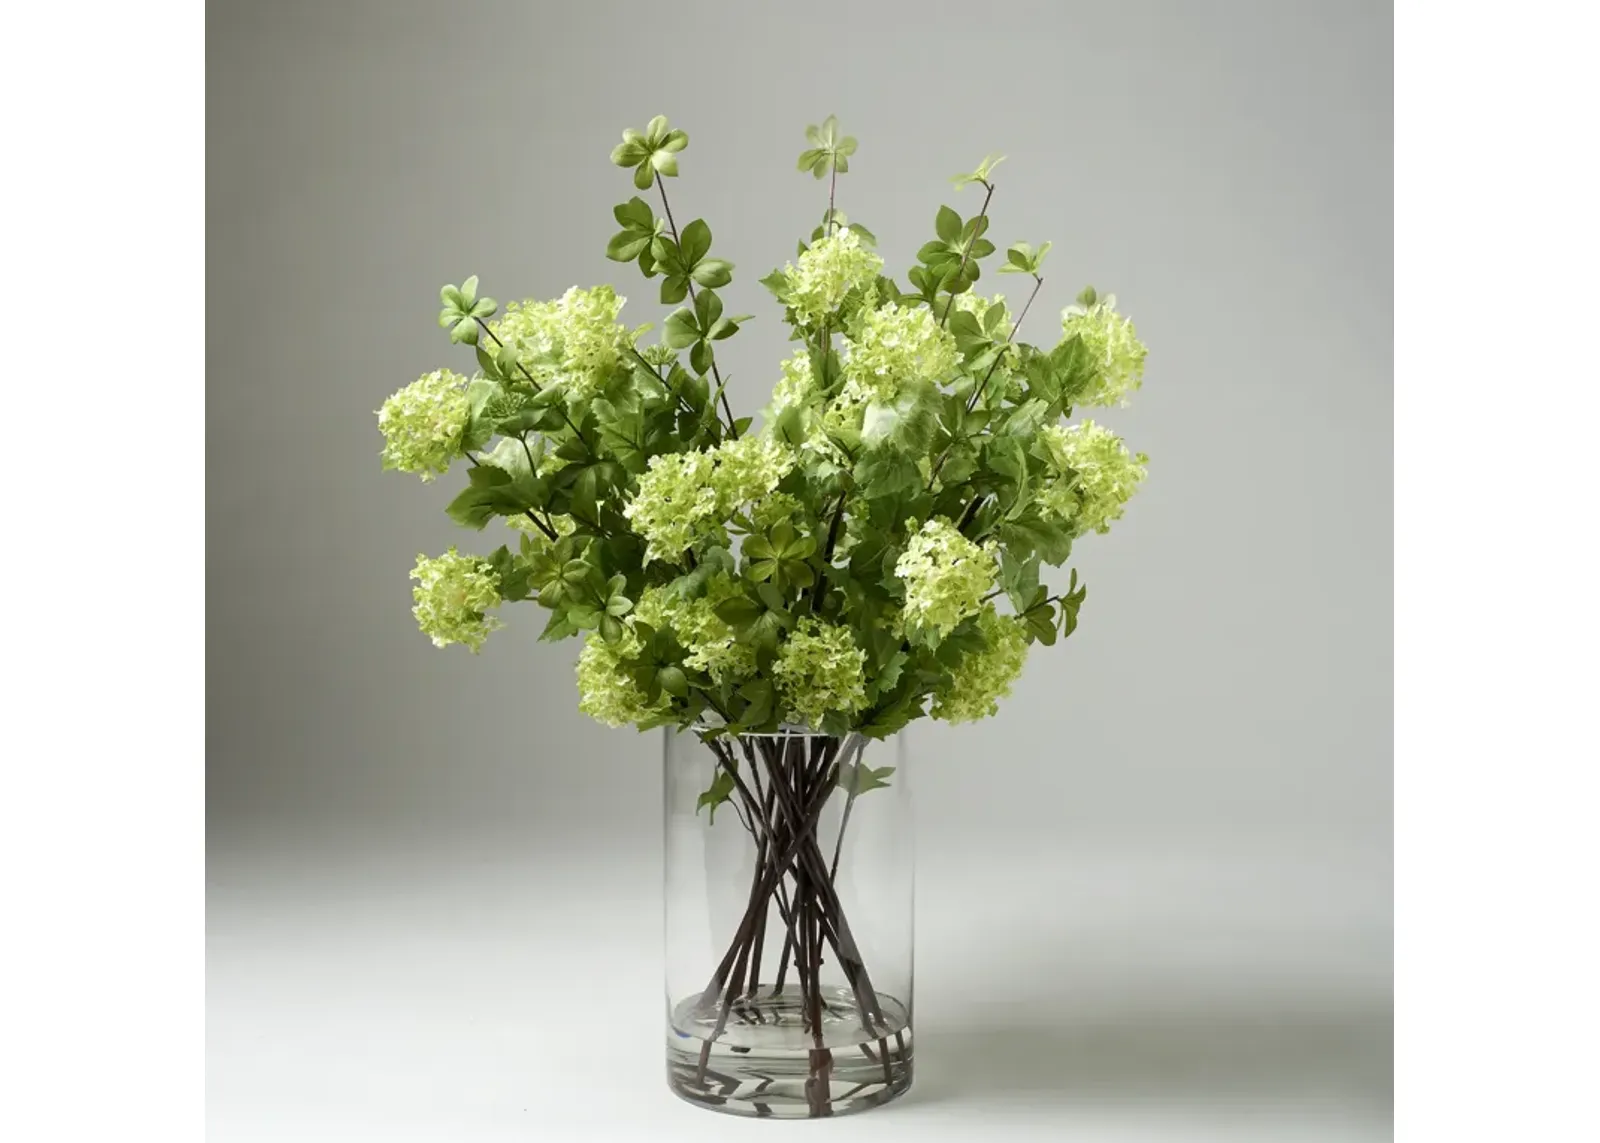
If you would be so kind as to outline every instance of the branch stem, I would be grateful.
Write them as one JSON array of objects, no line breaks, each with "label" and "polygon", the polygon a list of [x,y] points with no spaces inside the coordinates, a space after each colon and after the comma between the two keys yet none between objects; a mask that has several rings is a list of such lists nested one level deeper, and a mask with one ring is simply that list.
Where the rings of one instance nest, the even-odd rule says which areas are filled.
[{"label": "branch stem", "polygon": [[[714,356],[711,365],[711,371],[714,379],[718,386],[723,410],[726,416],[730,434],[737,438],[738,434],[734,418]],[[656,171],[655,182],[661,197],[674,244],[681,247],[679,235],[660,173]],[[696,301],[696,293],[693,279],[688,279],[687,284],[688,295],[692,304]]]},{"label": "branch stem", "polygon": [[[987,208],[995,190],[994,184],[984,182],[986,193],[982,206],[973,225],[973,230],[964,247],[962,257],[955,280],[960,280],[964,275],[965,266],[969,260],[972,247],[980,233],[984,228],[982,220],[986,219]],[[950,292],[945,311],[940,320],[941,329],[947,324],[956,293]]]}]

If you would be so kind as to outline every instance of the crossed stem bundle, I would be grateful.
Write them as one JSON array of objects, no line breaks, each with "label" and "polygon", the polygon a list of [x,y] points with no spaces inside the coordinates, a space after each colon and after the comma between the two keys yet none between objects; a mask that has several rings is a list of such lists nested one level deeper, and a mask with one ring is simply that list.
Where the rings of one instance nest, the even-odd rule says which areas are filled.
[{"label": "crossed stem bundle", "polygon": [[[707,744],[734,785],[734,807],[756,846],[756,861],[746,907],[730,944],[701,995],[702,1008],[718,1013],[714,1028],[701,1047],[698,1075],[704,1080],[712,1046],[741,1002],[758,996],[769,917],[775,909],[785,934],[771,995],[781,994],[792,967],[801,997],[802,1023],[813,1035],[808,1086],[816,1114],[826,1114],[832,1057],[824,1042],[821,969],[827,951],[851,988],[865,1030],[878,1038],[887,1083],[890,1075],[889,1035],[904,1049],[903,1034],[888,1023],[836,888],[839,856],[855,790],[848,790],[845,812],[830,863],[818,837],[819,820],[845,766],[858,763],[867,741],[854,734],[848,737],[807,737],[707,738]],[[754,1019],[763,1019],[757,1006],[749,1007]]]}]

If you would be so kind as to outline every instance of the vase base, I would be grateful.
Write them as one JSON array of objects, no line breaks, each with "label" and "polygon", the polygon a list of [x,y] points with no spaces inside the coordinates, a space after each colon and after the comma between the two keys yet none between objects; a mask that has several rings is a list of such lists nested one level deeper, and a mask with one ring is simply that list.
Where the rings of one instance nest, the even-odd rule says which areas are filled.
[{"label": "vase base", "polygon": [[910,1089],[913,1072],[912,1035],[904,1009],[889,997],[881,1000],[883,1015],[869,1032],[846,995],[830,996],[820,1049],[814,1037],[801,1033],[797,996],[787,993],[742,1000],[719,1034],[706,1026],[706,1015],[680,1010],[667,1048],[668,1080],[674,1094],[699,1106],[729,1114],[762,1118],[818,1118],[848,1114],[888,1103]]}]

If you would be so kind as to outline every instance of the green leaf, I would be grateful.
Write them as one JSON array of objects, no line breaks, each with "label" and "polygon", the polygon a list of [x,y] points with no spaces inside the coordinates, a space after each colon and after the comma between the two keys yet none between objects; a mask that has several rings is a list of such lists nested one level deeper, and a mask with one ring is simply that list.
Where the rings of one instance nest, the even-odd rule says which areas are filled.
[{"label": "green leaf", "polygon": [[618,224],[628,229],[654,231],[656,223],[652,208],[640,197],[634,196],[625,203],[614,206],[613,213]]},{"label": "green leaf", "polygon": [[610,160],[613,164],[622,167],[632,167],[646,159],[649,153],[642,140],[630,140],[625,136],[624,141],[616,146],[611,153]]},{"label": "green leaf", "polygon": [[690,363],[692,368],[702,375],[707,373],[712,369],[714,362],[714,352],[709,342],[704,340],[697,340],[690,351]]},{"label": "green leaf", "polygon": [[1003,544],[1020,552],[1037,552],[1043,563],[1056,567],[1070,557],[1072,537],[1062,525],[1034,514],[1027,514],[1020,518],[1003,522],[998,529],[998,537]]},{"label": "green leaf", "polygon": [[779,301],[787,302],[789,297],[788,282],[787,275],[781,270],[775,270],[759,280],[760,284],[767,288]]},{"label": "green leaf", "polygon": [[746,596],[741,595],[728,598],[715,606],[715,615],[737,631],[748,627],[767,610],[759,603]]},{"label": "green leaf", "polygon": [[666,319],[663,329],[663,340],[670,348],[682,350],[701,341],[701,332],[694,313],[686,307],[675,311]]},{"label": "green leaf", "polygon": [[611,260],[621,262],[632,261],[649,248],[653,236],[647,233],[642,234],[631,230],[624,230],[616,235],[607,243],[606,256]]},{"label": "green leaf", "polygon": [[700,293],[695,300],[694,310],[697,318],[697,326],[700,331],[707,331],[723,313],[723,305],[719,297],[712,290],[707,290]]},{"label": "green leaf", "polygon": [[1005,156],[996,154],[989,154],[973,172],[953,176],[952,181],[958,190],[971,183],[987,184],[994,169],[1004,160]]},{"label": "green leaf", "polygon": [[837,781],[838,788],[856,796],[878,789],[889,788],[890,784],[887,779],[894,773],[895,767],[888,766],[875,769],[864,764],[845,763],[840,766]]},{"label": "green leaf", "polygon": [[707,258],[696,265],[689,275],[699,284],[713,289],[728,285],[732,279],[733,264],[724,260]]},{"label": "green leaf", "polygon": [[714,826],[715,808],[731,799],[735,786],[732,776],[724,769],[719,768],[713,778],[711,786],[699,795],[696,806],[696,816],[702,808],[709,809],[709,819]]},{"label": "green leaf", "polygon": [[712,236],[709,226],[701,219],[695,219],[685,226],[680,234],[679,245],[683,261],[686,266],[692,267],[705,257],[711,248]]},{"label": "green leaf", "polygon": [[647,190],[653,185],[654,179],[652,168],[648,160],[642,162],[635,168],[633,182],[636,188],[642,190]]},{"label": "green leaf", "polygon": [[962,222],[959,215],[953,210],[947,206],[941,205],[936,216],[936,232],[941,240],[948,245],[958,243],[961,239]]},{"label": "green leaf", "polygon": [[748,726],[758,726],[768,721],[772,717],[774,702],[774,690],[771,682],[765,678],[744,684],[737,692],[748,704],[740,719],[741,723]]}]

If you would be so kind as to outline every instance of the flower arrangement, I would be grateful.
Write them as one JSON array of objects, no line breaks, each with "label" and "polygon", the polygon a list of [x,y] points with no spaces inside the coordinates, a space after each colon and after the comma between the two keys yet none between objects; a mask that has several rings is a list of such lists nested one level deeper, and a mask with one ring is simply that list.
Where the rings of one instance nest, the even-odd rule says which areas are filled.
[{"label": "flower arrangement", "polygon": [[[660,117],[625,133],[611,156],[662,208],[637,195],[616,206],[609,259],[636,263],[669,310],[657,340],[620,322],[624,299],[606,285],[505,306],[478,294],[477,278],[442,288],[439,320],[453,342],[476,349],[474,376],[436,369],[387,399],[379,413],[384,465],[431,481],[465,460],[469,484],[447,507],[452,519],[480,531],[499,520],[516,535],[485,556],[420,556],[413,572],[416,621],[435,644],[481,649],[504,604],[533,599],[550,612],[543,639],[583,638],[577,669],[579,708],[604,724],[693,730],[667,739],[669,830],[711,828],[724,803],[749,835],[752,861],[695,864],[751,877],[728,891],[737,923],[705,986],[682,992],[669,974],[669,1082],[683,1098],[739,1114],[820,1116],[884,1103],[910,1086],[910,962],[867,965],[865,948],[904,949],[890,916],[872,915],[852,889],[876,871],[839,869],[858,795],[888,787],[895,766],[869,766],[866,747],[925,715],[955,723],[990,717],[1021,672],[1030,647],[1072,634],[1086,593],[1074,571],[1054,590],[1043,571],[1065,565],[1079,536],[1108,531],[1144,478],[1146,459],[1093,419],[1069,423],[1075,408],[1122,405],[1141,382],[1146,350],[1112,298],[1084,289],[1047,348],[1020,340],[1051,244],[1014,243],[997,269],[1031,284],[1020,311],[975,289],[996,246],[987,238],[997,156],[954,181],[984,191],[970,219],[943,205],[903,284],[887,275],[872,232],[836,208],[837,184],[857,146],[831,118],[812,128],[798,167],[828,181],[827,209],[791,260],[760,281],[780,304],[794,344],[759,421],[733,412],[717,353],[753,317],[725,310],[734,267],[713,253],[713,232],[701,218],[679,226],[666,193],[689,139]],[[687,909],[696,951],[704,937],[703,902]],[[874,798],[875,831],[894,828],[889,803]],[[910,883],[877,869],[892,890],[904,898]],[[709,750],[673,761],[694,736]]]},{"label": "flower arrangement", "polygon": [[619,320],[625,299],[608,286],[570,289],[557,300],[499,304],[479,295],[477,278],[442,288],[439,320],[452,342],[476,349],[473,376],[438,368],[388,398],[378,415],[384,465],[432,481],[464,460],[469,484],[447,507],[456,522],[481,531],[497,520],[518,534],[485,556],[419,557],[413,576],[416,621],[435,644],[480,649],[504,604],[533,599],[550,612],[543,639],[584,638],[577,669],[580,709],[607,725],[714,727],[713,733],[758,733],[792,725],[881,739],[923,715],[958,723],[993,715],[1034,645],[1072,634],[1086,593],[1074,570],[1059,591],[1041,573],[1065,564],[1078,537],[1108,530],[1144,477],[1146,458],[1094,420],[1066,423],[1076,408],[1122,405],[1141,382],[1146,350],[1111,296],[1084,289],[1046,348],[1018,337],[1041,286],[1049,245],[1012,244],[997,270],[1032,284],[1020,311],[975,289],[996,247],[988,238],[998,156],[954,180],[984,193],[971,218],[943,205],[903,284],[886,274],[871,231],[836,208],[837,180],[857,148],[832,117],[811,129],[798,167],[828,181],[827,209],[791,261],[760,280],[781,306],[794,345],[760,420],[734,414],[718,360],[719,347],[753,317],[725,310],[734,267],[714,254],[712,229],[698,217],[679,227],[666,194],[689,138],[661,117],[626,133],[610,156],[661,209],[638,195],[616,206],[610,260],[636,264],[670,310],[655,341]]}]

